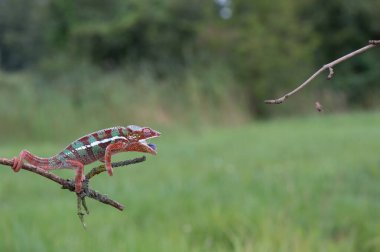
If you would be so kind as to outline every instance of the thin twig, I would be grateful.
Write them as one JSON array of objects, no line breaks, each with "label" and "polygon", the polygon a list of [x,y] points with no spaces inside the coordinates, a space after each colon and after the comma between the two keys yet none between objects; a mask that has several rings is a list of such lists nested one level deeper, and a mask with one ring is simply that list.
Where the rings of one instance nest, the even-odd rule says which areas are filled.
[{"label": "thin twig", "polygon": [[[114,168],[128,165],[137,163],[142,162],[146,160],[146,158],[145,156],[141,156],[143,157],[132,159],[133,160],[128,160],[112,163],[112,167]],[[94,176],[103,172],[107,170],[106,169],[104,165],[100,165],[100,166],[93,168],[90,172],[86,174],[86,179],[90,179]]]},{"label": "thin twig", "polygon": [[[75,192],[75,184],[73,180],[65,179],[58,176],[52,173],[35,166],[28,164],[24,163],[21,168],[39,175],[51,180],[61,185],[62,189],[66,189]],[[96,200],[100,202],[111,206],[121,211],[124,209],[124,206],[108,197],[88,187],[88,184],[87,184],[87,188],[77,195],[79,197],[83,200],[86,196]],[[121,161],[123,162],[111,163],[113,168],[119,167],[137,163],[145,161],[145,156],[131,160]],[[101,172],[105,171],[104,164],[94,168],[86,175],[86,179],[84,182],[84,184],[88,183],[88,180]],[[12,167],[13,163],[13,159],[0,158],[0,164],[7,166]],[[85,206],[85,202],[82,203],[86,211],[88,211]],[[103,168],[98,167],[103,167]]]},{"label": "thin twig", "polygon": [[368,45],[361,48],[346,55],[331,62],[327,64],[322,67],[299,86],[297,88],[281,97],[277,99],[267,100],[265,100],[265,103],[270,104],[279,104],[283,103],[286,99],[295,94],[307,85],[320,74],[327,69],[329,70],[328,80],[332,78],[334,73],[333,68],[336,65],[355,56],[364,52],[379,45],[380,45],[380,40],[370,40]]}]

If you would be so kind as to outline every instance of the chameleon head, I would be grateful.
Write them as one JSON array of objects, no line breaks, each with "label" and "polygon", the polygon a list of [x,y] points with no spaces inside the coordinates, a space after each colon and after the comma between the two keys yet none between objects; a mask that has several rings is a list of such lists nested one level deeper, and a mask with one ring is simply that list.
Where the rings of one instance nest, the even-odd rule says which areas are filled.
[{"label": "chameleon head", "polygon": [[161,133],[152,129],[148,127],[142,127],[134,125],[130,125],[128,126],[127,127],[127,131],[128,133],[126,137],[130,142],[134,142],[148,139],[158,137],[162,134]]},{"label": "chameleon head", "polygon": [[145,153],[149,153],[153,155],[155,155],[157,154],[156,150],[156,146],[153,144],[149,144],[144,140],[140,140],[142,141],[134,142],[129,143],[127,147],[126,148],[127,151],[141,152]]}]

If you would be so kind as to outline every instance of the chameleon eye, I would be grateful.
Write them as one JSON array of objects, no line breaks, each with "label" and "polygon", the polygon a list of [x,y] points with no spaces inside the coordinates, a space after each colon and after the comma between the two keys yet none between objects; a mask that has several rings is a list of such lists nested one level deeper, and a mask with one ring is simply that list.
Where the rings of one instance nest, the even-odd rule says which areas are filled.
[{"label": "chameleon eye", "polygon": [[146,136],[146,137],[150,135],[150,130],[146,128],[144,129],[143,130],[144,136]]}]

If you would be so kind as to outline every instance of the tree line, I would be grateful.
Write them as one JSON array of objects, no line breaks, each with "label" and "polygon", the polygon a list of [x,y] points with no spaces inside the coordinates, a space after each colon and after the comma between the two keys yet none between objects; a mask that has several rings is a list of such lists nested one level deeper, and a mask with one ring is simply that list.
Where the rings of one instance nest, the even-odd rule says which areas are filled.
[{"label": "tree line", "polygon": [[[285,0],[277,2],[242,0],[207,1],[201,0],[108,0],[2,0],[0,4],[0,68],[6,72],[14,72],[30,70],[43,73],[43,62],[48,60],[49,64],[55,64],[54,58],[64,58],[71,64],[84,61],[106,72],[122,68],[128,65],[149,65],[158,80],[174,75],[180,75],[187,68],[208,69],[209,65],[221,64],[230,69],[241,91],[246,94],[250,111],[256,115],[266,115],[268,111],[262,101],[295,86],[306,76],[321,65],[362,46],[370,39],[378,39],[380,35],[380,27],[376,21],[380,15],[380,0],[363,1],[327,0]],[[354,59],[336,69],[341,73],[333,84],[323,84],[323,89],[333,93],[343,93],[348,105],[368,107],[378,105],[380,70],[380,53],[378,49]]]}]

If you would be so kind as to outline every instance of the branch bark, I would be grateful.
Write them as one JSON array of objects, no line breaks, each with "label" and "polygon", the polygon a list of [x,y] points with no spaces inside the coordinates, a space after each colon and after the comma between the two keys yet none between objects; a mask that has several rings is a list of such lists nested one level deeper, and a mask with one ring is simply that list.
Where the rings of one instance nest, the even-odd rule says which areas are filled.
[{"label": "branch bark", "polygon": [[[83,206],[86,210],[88,212],[84,199],[85,197],[89,197],[100,202],[111,206],[123,212],[124,206],[105,195],[98,192],[88,187],[89,180],[95,176],[105,171],[104,165],[100,165],[100,166],[93,168],[90,172],[86,174],[86,179],[84,182],[84,188],[81,193],[77,194],[78,200],[81,199]],[[44,177],[57,183],[61,185],[62,189],[66,189],[75,193],[75,184],[73,180],[65,179],[58,176],[50,172],[29,164],[23,163],[22,169],[29,171]],[[146,160],[146,156],[142,156],[142,157],[124,161],[112,163],[113,168],[125,166],[142,162]],[[12,167],[13,163],[13,159],[0,158],[0,164],[7,166]]]},{"label": "branch bark", "polygon": [[327,64],[322,67],[294,90],[277,99],[265,100],[266,105],[267,104],[279,104],[283,103],[286,99],[295,94],[305,87],[320,74],[324,71],[328,69],[329,73],[327,79],[331,79],[333,76],[334,72],[333,67],[338,64],[351,58],[357,55],[365,52],[372,48],[376,47],[380,45],[380,40],[370,40],[368,45],[365,46],[344,56],[333,61]]}]

